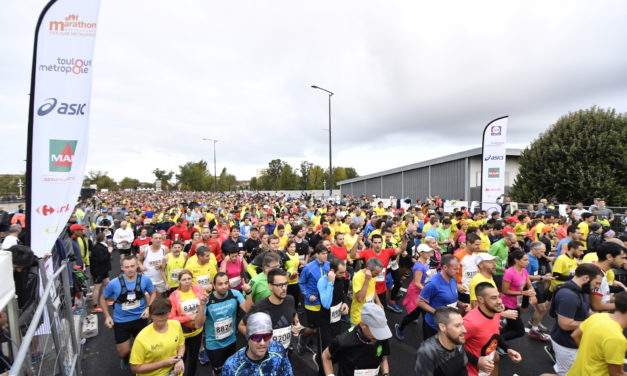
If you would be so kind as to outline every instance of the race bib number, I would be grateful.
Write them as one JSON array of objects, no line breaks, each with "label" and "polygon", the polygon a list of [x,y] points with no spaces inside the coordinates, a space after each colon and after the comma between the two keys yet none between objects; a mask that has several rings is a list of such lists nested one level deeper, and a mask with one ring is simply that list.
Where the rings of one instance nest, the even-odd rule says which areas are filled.
[{"label": "race bib number", "polygon": [[283,346],[283,347],[287,349],[289,347],[291,339],[291,330],[292,326],[290,324],[290,326],[273,330],[272,336],[272,340],[275,341],[280,342]]},{"label": "race bib number", "polygon": [[149,266],[154,267],[162,264],[163,259],[155,259],[148,262]]},{"label": "race bib number", "polygon": [[384,282],[386,277],[386,270],[385,268],[377,275],[376,280],[376,282]]},{"label": "race bib number", "polygon": [[215,339],[220,340],[228,337],[232,335],[233,331],[233,323],[232,316],[228,318],[220,321],[215,322],[214,325]]},{"label": "race bib number", "polygon": [[173,281],[178,281],[179,275],[182,270],[183,269],[178,269],[176,270],[171,270],[170,273],[170,280]]},{"label": "race bib number", "polygon": [[200,276],[198,276],[196,277],[196,281],[199,286],[204,287],[208,287],[210,283],[210,275],[208,274]]},{"label": "race bib number", "polygon": [[450,304],[447,304],[447,306],[453,308],[457,309],[457,301],[454,302]]},{"label": "race bib number", "polygon": [[389,264],[390,269],[395,270],[399,269],[399,265],[397,260],[395,259],[393,260],[391,260]]},{"label": "race bib number", "polygon": [[304,261],[306,256],[304,255],[299,255],[299,259],[300,261]]},{"label": "race bib number", "polygon": [[121,309],[125,311],[134,309],[139,308],[140,304],[140,300],[136,299],[136,294],[133,292],[128,292],[127,295],[127,301],[123,303],[122,302]]},{"label": "race bib number", "polygon": [[[494,360],[496,351],[494,351],[488,355],[484,356],[487,358],[491,360]],[[491,375],[491,373],[487,373],[480,370],[479,369],[478,375],[481,376],[487,376]]]},{"label": "race bib number", "polygon": [[243,243],[241,242],[238,243],[238,248],[241,249],[243,248]]},{"label": "race bib number", "polygon": [[379,367],[375,368],[377,369],[355,369],[354,372],[354,376],[377,376],[379,373]]},{"label": "race bib number", "polygon": [[240,286],[241,282],[241,276],[237,276],[229,279],[229,284],[231,288],[235,288]]},{"label": "race bib number", "polygon": [[330,310],[330,323],[334,323],[338,322],[341,318],[341,314],[342,302],[341,302],[336,305],[331,307]]},{"label": "race bib number", "polygon": [[372,296],[368,297],[367,296],[365,302],[368,303],[374,303],[374,294]]},{"label": "race bib number", "polygon": [[196,299],[192,299],[182,302],[181,303],[182,312],[187,315],[191,316],[197,313],[197,310],[199,306],[199,299],[195,298]]}]

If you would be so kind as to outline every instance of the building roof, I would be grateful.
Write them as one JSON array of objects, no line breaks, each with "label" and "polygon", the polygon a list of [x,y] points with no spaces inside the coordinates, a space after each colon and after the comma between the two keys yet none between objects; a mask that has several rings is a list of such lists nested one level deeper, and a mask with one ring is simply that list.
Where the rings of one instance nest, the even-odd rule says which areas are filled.
[{"label": "building roof", "polygon": [[[338,182],[337,184],[342,185],[388,175],[401,172],[439,164],[461,159],[479,156],[482,154],[482,147],[472,149],[436,158],[425,161],[399,167],[359,177]],[[506,156],[514,156],[519,157],[523,149],[513,148],[506,148]]]}]

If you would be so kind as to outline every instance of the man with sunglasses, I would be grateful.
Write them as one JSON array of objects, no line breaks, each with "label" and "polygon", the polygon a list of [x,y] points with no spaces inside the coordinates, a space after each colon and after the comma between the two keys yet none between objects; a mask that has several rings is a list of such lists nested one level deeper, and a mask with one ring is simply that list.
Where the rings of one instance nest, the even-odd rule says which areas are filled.
[{"label": "man with sunglasses", "polygon": [[[273,332],[272,340],[281,343],[285,349],[289,349],[292,336],[297,337],[302,329],[295,309],[294,298],[287,294],[288,278],[287,272],[281,269],[275,268],[268,272],[268,284],[271,291],[271,295],[255,304],[251,309],[249,314],[253,314],[257,312],[265,312],[269,314],[272,320]],[[237,328],[244,336],[246,332],[245,320],[242,320]]]},{"label": "man with sunglasses", "polygon": [[328,347],[322,354],[322,359],[325,375],[334,376],[333,363],[338,363],[338,376],[358,375],[371,376],[381,375],[385,376],[389,375],[389,369],[388,358],[390,354],[390,346],[388,341],[392,334],[388,326],[384,311],[379,305],[372,303],[366,303],[362,309],[360,323],[345,333],[333,339]]},{"label": "man with sunglasses", "polygon": [[272,340],[273,332],[272,319],[267,313],[261,312],[257,312],[246,317],[246,331],[247,345],[228,358],[223,367],[222,372],[222,376],[246,376],[250,375],[267,376],[274,375],[289,376],[293,376],[292,368],[283,346],[278,342]]}]

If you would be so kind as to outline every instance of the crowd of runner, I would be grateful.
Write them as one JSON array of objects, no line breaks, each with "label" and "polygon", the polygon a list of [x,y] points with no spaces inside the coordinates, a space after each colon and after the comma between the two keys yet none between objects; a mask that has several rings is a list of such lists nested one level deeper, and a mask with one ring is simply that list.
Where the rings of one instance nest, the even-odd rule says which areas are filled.
[{"label": "crowd of runner", "polygon": [[[565,214],[545,201],[521,211],[504,208],[504,215],[461,207],[447,214],[439,197],[415,205],[399,200],[387,206],[380,200],[364,197],[348,197],[326,202],[305,197],[293,198],[254,194],[215,195],[198,192],[143,192],[107,192],[80,203],[70,220],[68,244],[78,264],[89,271],[94,285],[91,312],[102,312],[106,326],[113,330],[121,367],[142,375],[198,375],[197,364],[209,364],[215,375],[293,375],[291,353],[311,353],[321,375],[390,375],[390,337],[406,342],[405,327],[422,317],[422,337],[414,368],[415,375],[498,375],[500,357],[507,357],[516,363],[530,360],[507,344],[513,339],[527,335],[545,348],[557,375],[622,375],[627,342],[622,332],[627,326],[627,291],[616,275],[626,267],[627,236],[609,228],[617,220],[601,199],[586,210],[580,202]],[[120,257],[121,275],[113,275],[110,257]],[[385,315],[401,315],[403,320],[391,330]],[[532,309],[532,319],[524,323],[521,312]],[[238,332],[246,343],[238,349]]]}]

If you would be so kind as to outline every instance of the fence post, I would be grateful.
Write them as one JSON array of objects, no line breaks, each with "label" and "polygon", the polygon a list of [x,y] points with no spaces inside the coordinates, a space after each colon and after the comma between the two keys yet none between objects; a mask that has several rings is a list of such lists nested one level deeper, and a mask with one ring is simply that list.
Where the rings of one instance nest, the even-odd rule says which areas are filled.
[{"label": "fence post", "polygon": [[[22,344],[22,338],[21,329],[19,321],[19,315],[17,301],[14,297],[14,299],[10,301],[7,307],[8,319],[11,340],[12,350],[12,357],[14,360],[17,355],[19,348]],[[30,357],[26,357],[26,362],[28,369],[32,369],[31,361]]]},{"label": "fence post", "polygon": [[[68,320],[70,329],[71,339],[72,346],[75,352],[73,355],[76,357],[76,363],[74,369],[77,376],[82,376],[81,360],[80,362],[81,345],[78,339],[74,324],[74,317],[73,313],[69,304],[71,301],[71,295],[69,289],[69,278],[67,273],[62,273],[61,277],[63,289],[63,293],[65,297],[66,304],[65,305],[65,314]],[[81,325],[83,324],[79,325],[79,329],[83,326]],[[82,316],[81,319],[82,322]]]},{"label": "fence post", "polygon": [[[58,296],[52,297],[53,288],[50,294],[42,298],[45,300],[46,309],[50,327],[49,329],[53,339],[55,349],[58,354],[55,361],[56,365],[62,374],[65,374],[63,361],[65,358],[66,350],[66,346],[60,341],[58,333],[58,328],[61,323],[55,316],[56,309],[54,305],[53,301]],[[42,283],[42,286],[47,286],[49,281],[46,273],[45,262],[43,258],[39,262],[39,272]],[[54,277],[51,282],[54,288]],[[60,274],[63,274],[67,271],[64,271]]]}]

